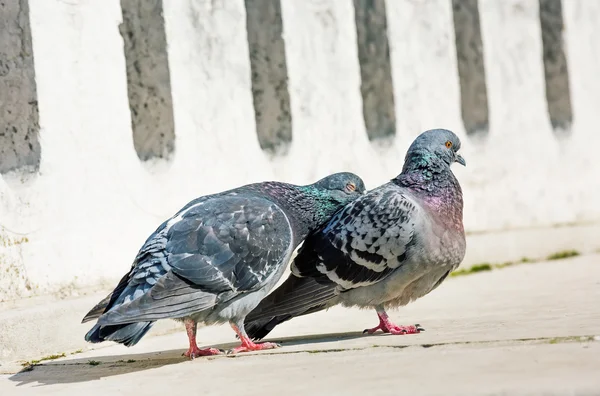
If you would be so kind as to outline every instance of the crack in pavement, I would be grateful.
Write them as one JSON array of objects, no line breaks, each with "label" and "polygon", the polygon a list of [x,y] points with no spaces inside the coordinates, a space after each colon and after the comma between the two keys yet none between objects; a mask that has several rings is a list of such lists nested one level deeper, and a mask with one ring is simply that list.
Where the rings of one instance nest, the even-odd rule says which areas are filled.
[{"label": "crack in pavement", "polygon": [[[404,348],[429,348],[451,346],[464,346],[481,345],[500,346],[530,344],[549,344],[580,343],[600,341],[600,335],[586,335],[580,336],[540,337],[522,338],[503,340],[460,341],[416,344],[406,345],[398,345],[374,344],[365,346],[341,348],[319,349],[305,349],[289,351],[280,350],[264,351],[230,355],[211,356],[198,359],[209,361],[222,358],[246,358],[256,356],[288,355],[306,353],[310,354],[333,353],[352,351],[360,351],[375,348],[406,349]],[[138,358],[133,362],[126,362],[119,356],[114,356],[119,358],[119,360],[102,361],[97,359],[107,358],[107,357],[83,358],[76,361],[54,361],[46,363],[32,364],[27,366],[19,372],[21,373],[31,371],[37,368],[53,366],[86,366],[109,365],[112,367],[129,367],[142,366],[146,367],[151,366],[153,362],[159,365],[170,364],[188,361],[188,359],[180,358],[166,357],[161,359],[156,356],[145,358]],[[158,355],[162,352],[155,352],[154,354]]]}]

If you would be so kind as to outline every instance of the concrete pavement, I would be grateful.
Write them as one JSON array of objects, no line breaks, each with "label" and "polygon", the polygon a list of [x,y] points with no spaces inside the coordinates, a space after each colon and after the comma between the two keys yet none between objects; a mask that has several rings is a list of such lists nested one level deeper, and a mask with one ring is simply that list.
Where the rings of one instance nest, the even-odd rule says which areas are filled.
[{"label": "concrete pavement", "polygon": [[[571,259],[522,265],[450,279],[433,293],[390,315],[399,324],[420,323],[427,331],[418,335],[398,336],[379,335],[363,336],[359,331],[377,322],[374,312],[339,308],[293,320],[277,328],[269,339],[282,343],[281,349],[229,357],[202,358],[190,361],[180,356],[186,346],[185,332],[146,338],[133,348],[109,345],[33,366],[30,370],[11,375],[16,367],[7,365],[0,368],[9,373],[0,376],[0,395],[33,394],[37,395],[160,394],[189,391],[200,394],[223,394],[232,392],[251,395],[280,394],[408,394],[600,394],[600,255],[589,255]],[[202,328],[198,332],[199,345],[218,345],[224,349],[235,345],[235,338],[228,326]]]}]

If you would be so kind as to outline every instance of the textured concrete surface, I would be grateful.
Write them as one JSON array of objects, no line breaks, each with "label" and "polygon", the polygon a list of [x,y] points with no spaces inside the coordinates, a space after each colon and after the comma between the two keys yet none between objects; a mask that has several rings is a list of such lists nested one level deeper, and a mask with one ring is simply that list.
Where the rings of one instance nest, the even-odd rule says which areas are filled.
[{"label": "textured concrete surface", "polygon": [[570,127],[573,119],[569,81],[568,65],[564,47],[564,22],[562,6],[562,1],[550,0],[539,0],[540,8],[539,12],[543,47],[543,58],[545,77],[545,90],[550,120],[555,131],[562,135],[570,133]]},{"label": "textured concrete surface", "polygon": [[361,78],[361,91],[363,106],[363,114],[366,132],[370,140],[393,137],[396,132],[396,120],[394,108],[393,85],[392,80],[385,0],[353,0],[357,39],[357,47]]},{"label": "textured concrete surface", "polygon": [[121,0],[123,23],[118,27],[123,39],[128,84],[127,89],[131,116],[133,141],[136,152],[139,158],[144,161],[153,158],[166,158],[173,153],[175,146],[175,135],[166,36],[162,0]]},{"label": "textured concrete surface", "polygon": [[32,45],[32,36],[29,15],[29,6],[27,0],[0,2],[0,173],[4,173],[18,169],[28,172],[37,171],[40,163],[41,151],[38,133],[39,129],[39,116]]},{"label": "textured concrete surface", "polygon": [[[600,255],[518,266],[450,279],[433,293],[390,315],[400,324],[420,323],[427,331],[411,336],[363,335],[359,331],[376,323],[375,312],[338,308],[293,320],[277,328],[269,339],[281,342],[281,349],[233,357],[201,358],[191,362],[180,356],[186,346],[186,335],[181,331],[174,334],[147,338],[133,348],[112,345],[76,354],[57,360],[42,363],[18,374],[19,367],[6,363],[1,368],[6,374],[0,376],[0,394],[128,394],[133,391],[151,394],[191,390],[212,394],[222,394],[224,385],[228,391],[249,394],[305,394],[310,390],[334,394],[398,394],[398,389],[419,394],[595,394],[600,393],[600,358],[600,307],[596,303],[600,298]],[[198,330],[199,344],[230,348],[235,344],[233,332],[226,325]]]},{"label": "textured concrete surface", "polygon": [[486,134],[489,130],[489,116],[488,99],[481,32],[478,0],[452,0],[453,15],[458,73],[460,85],[461,112],[466,132],[470,134]]},{"label": "textured concrete surface", "polygon": [[257,138],[261,148],[272,153],[284,154],[292,140],[292,127],[290,107],[290,96],[288,90],[288,76],[281,10],[281,4],[279,0],[248,0],[244,1],[246,13],[246,26],[251,73],[252,89]]}]

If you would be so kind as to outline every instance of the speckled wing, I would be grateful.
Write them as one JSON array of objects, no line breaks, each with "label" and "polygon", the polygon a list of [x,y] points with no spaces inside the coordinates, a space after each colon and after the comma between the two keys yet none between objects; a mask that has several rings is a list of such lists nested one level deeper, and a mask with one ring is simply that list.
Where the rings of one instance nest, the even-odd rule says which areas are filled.
[{"label": "speckled wing", "polygon": [[142,295],[108,311],[98,321],[102,324],[115,324],[184,316],[209,308],[220,302],[228,300],[242,293],[260,289],[291,255],[293,238],[289,220],[281,209],[267,198],[230,194],[211,197],[186,207],[170,220],[165,223],[155,237],[148,240],[140,252],[146,259],[130,272],[128,288],[143,280],[154,284],[149,288],[137,286],[133,294],[142,291]]},{"label": "speckled wing", "polygon": [[133,263],[129,272],[123,276],[115,289],[86,314],[81,323],[83,323],[99,317],[112,308],[118,306],[128,303],[140,297],[156,284],[171,268],[167,260],[167,253],[165,249],[167,242],[168,222],[164,222],[157,229],[146,241],[138,253]]},{"label": "speckled wing", "polygon": [[415,215],[418,210],[412,199],[388,184],[377,189],[351,203],[335,215],[327,224],[307,238],[292,265],[293,274],[303,277],[312,277],[322,282],[334,282],[345,290],[373,284],[383,279],[402,265],[407,258],[410,246],[415,243]]}]

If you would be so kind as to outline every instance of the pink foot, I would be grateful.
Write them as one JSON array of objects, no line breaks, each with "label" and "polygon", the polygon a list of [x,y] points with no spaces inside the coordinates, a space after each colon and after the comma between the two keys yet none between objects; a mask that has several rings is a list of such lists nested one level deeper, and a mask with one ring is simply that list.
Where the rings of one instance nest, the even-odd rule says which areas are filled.
[{"label": "pink foot", "polygon": [[385,333],[389,333],[394,335],[417,334],[424,330],[419,324],[408,326],[400,326],[395,324],[390,321],[388,316],[383,310],[382,312],[378,312],[378,314],[380,321],[379,325],[373,328],[364,330],[363,333],[374,334],[377,330],[381,330]]},{"label": "pink foot", "polygon": [[189,359],[194,359],[198,357],[206,356],[210,356],[224,354],[219,349],[213,348],[200,349],[196,346],[192,347],[190,347],[184,354],[185,356],[191,358]]},{"label": "pink foot", "polygon": [[257,344],[252,342],[250,343],[243,343],[242,345],[231,350],[229,353],[234,354],[242,352],[246,352],[257,351],[261,350],[274,349],[280,347],[280,345],[273,343],[268,342],[262,343]]},{"label": "pink foot", "polygon": [[184,320],[189,342],[189,348],[183,355],[192,359],[199,357],[206,356],[210,356],[222,354],[224,353],[218,349],[214,348],[199,349],[196,343],[196,335],[197,323],[193,320],[188,318]]},{"label": "pink foot", "polygon": [[389,333],[394,335],[417,334],[425,330],[419,326],[421,325],[399,326],[392,323],[390,327],[384,326],[380,325],[370,329],[365,329],[362,333],[374,334],[377,330],[381,330],[385,333]]},{"label": "pink foot", "polygon": [[263,350],[272,349],[280,347],[278,344],[269,342],[259,343],[258,344],[249,339],[243,327],[239,327],[234,323],[230,323],[231,326],[241,340],[241,346],[235,348],[229,351],[228,354],[234,354],[242,352],[258,351]]}]

